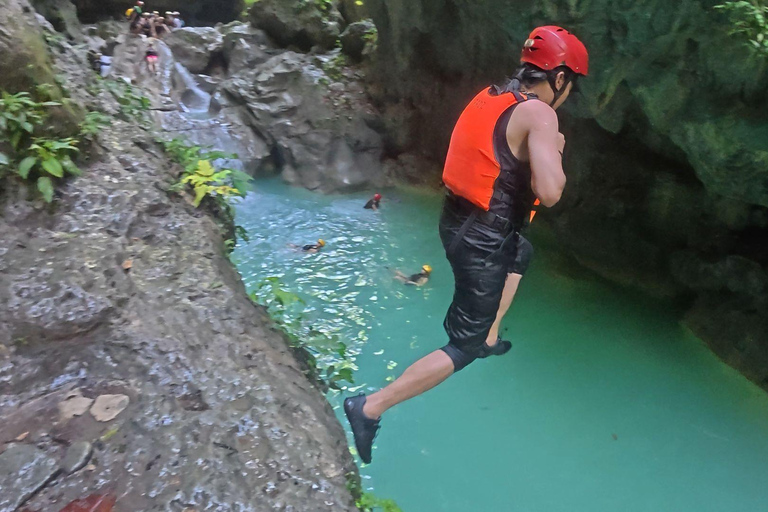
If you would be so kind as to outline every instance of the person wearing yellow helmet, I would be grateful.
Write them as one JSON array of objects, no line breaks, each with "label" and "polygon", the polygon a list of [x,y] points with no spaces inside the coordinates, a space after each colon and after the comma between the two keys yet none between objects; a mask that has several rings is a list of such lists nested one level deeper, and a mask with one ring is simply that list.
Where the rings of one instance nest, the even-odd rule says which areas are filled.
[{"label": "person wearing yellow helmet", "polygon": [[400,281],[407,285],[422,286],[427,283],[429,279],[432,272],[432,267],[427,264],[422,266],[421,272],[408,276],[399,271],[399,270],[395,272],[395,279]]},{"label": "person wearing yellow helmet", "polygon": [[322,239],[318,239],[317,244],[311,244],[305,245],[300,249],[304,252],[312,254],[319,252],[327,243]]}]

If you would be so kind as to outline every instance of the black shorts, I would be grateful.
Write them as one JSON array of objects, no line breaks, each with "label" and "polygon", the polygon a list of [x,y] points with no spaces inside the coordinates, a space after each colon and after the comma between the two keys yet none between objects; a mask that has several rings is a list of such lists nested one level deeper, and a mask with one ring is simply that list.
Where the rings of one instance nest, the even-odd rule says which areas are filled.
[{"label": "black shorts", "polygon": [[517,232],[499,231],[479,221],[474,222],[452,253],[447,252],[469,213],[452,207],[450,202],[445,203],[440,222],[440,236],[453,271],[455,282],[454,296],[443,324],[449,338],[449,343],[469,355],[476,355],[483,346],[496,317],[507,276],[511,273],[525,274],[531,259],[533,250],[531,244]]}]

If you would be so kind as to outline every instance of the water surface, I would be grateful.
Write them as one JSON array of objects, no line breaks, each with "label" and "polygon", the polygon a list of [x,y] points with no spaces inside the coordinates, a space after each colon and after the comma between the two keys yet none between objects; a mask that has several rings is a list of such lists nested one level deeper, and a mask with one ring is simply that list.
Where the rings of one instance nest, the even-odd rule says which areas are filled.
[{"label": "water surface", "polygon": [[[432,391],[386,413],[371,464],[362,468],[365,487],[384,497],[394,498],[406,512],[512,511],[517,512],[768,512],[768,395],[718,360],[706,347],[679,325],[670,307],[588,277],[564,274],[540,250],[505,321],[506,336],[515,345],[508,356],[477,362]],[[237,206],[237,221],[250,232],[250,242],[241,242],[232,256],[250,290],[267,276],[277,276],[308,302],[308,314],[316,328],[340,334],[351,350],[358,366],[354,390],[372,391],[386,384],[414,360],[447,342],[441,323],[453,291],[453,279],[436,230],[440,196],[401,191],[387,192],[379,213],[361,209],[369,194],[322,196],[267,180]],[[406,287],[391,278],[395,268],[413,274],[426,262],[434,267],[433,277],[425,288]],[[306,255],[288,247],[313,242],[320,237],[329,242],[322,254]],[[328,396],[346,429],[338,393]]]}]

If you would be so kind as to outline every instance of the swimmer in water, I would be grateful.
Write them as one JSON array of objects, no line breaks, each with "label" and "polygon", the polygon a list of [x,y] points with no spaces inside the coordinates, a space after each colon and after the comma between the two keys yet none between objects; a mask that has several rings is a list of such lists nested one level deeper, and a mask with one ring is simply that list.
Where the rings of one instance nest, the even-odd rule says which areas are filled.
[{"label": "swimmer in water", "polygon": [[377,210],[380,206],[380,202],[382,198],[381,194],[376,193],[365,205],[364,208],[367,209]]},{"label": "swimmer in water", "polygon": [[327,244],[323,239],[319,239],[316,244],[311,244],[305,245],[300,249],[304,252],[312,254],[317,253]]},{"label": "swimmer in water", "polygon": [[407,285],[422,286],[427,283],[430,277],[433,268],[429,265],[424,265],[421,272],[410,276],[407,276],[400,271],[396,271],[395,275],[395,279],[400,281]]}]

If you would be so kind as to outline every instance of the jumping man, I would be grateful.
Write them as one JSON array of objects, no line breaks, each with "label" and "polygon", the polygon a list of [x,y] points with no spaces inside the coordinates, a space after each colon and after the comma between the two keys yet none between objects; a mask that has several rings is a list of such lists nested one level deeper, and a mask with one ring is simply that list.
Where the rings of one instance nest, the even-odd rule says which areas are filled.
[{"label": "jumping man", "polygon": [[522,51],[521,66],[507,85],[485,88],[466,107],[454,128],[444,168],[443,180],[448,189],[440,221],[440,236],[455,277],[454,297],[444,322],[450,343],[415,362],[393,383],[368,397],[363,394],[345,399],[344,410],[350,423],[359,455],[365,463],[370,463],[373,440],[378,430],[381,415],[391,407],[429,390],[477,359],[506,353],[512,345],[498,340],[498,326],[511,302],[532,250],[520,233],[537,200],[547,208],[559,202],[566,180],[562,166],[562,154],[565,142],[555,111],[566,101],[578,76],[587,76],[588,56],[585,47],[574,35],[559,27],[545,26],[533,30]]}]

